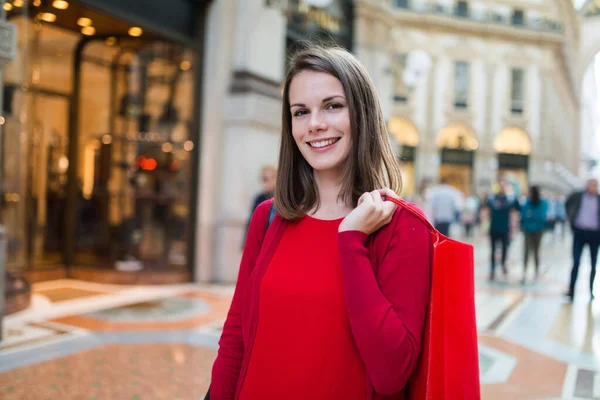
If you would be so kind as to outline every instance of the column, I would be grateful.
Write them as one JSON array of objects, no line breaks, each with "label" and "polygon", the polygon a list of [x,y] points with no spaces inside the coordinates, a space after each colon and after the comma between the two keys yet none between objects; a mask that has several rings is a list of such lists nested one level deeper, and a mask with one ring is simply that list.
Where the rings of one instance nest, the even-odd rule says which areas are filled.
[{"label": "column", "polygon": [[[286,19],[280,7],[268,7],[263,0],[238,0],[231,2],[236,4],[233,40],[231,47],[233,70],[229,71],[229,84],[224,90],[222,108],[214,110],[220,114],[220,125],[214,148],[207,150],[215,154],[212,165],[207,168],[214,168],[212,185],[202,190],[210,190],[212,226],[212,242],[209,251],[213,252],[212,257],[204,262],[210,262],[210,280],[220,282],[236,282],[246,226],[253,197],[262,189],[259,177],[261,166],[268,164],[276,165],[281,129],[281,84],[284,78],[286,55]],[[224,68],[223,64],[215,68]]]},{"label": "column", "polygon": [[417,187],[423,179],[428,179],[434,182],[438,181],[439,177],[440,159],[439,150],[436,143],[436,134],[434,126],[434,109],[436,105],[435,96],[440,95],[441,91],[436,91],[437,84],[436,77],[436,73],[439,66],[439,59],[431,54],[431,67],[428,73],[427,81],[427,99],[426,104],[427,110],[426,127],[421,133],[420,142],[416,156],[415,167],[415,180]]},{"label": "column", "polygon": [[534,184],[551,184],[554,179],[552,169],[546,163],[552,158],[553,130],[555,125],[553,119],[553,113],[551,112],[552,102],[552,94],[550,85],[552,85],[551,72],[548,68],[542,68],[540,72],[541,73],[540,82],[541,82],[540,111],[541,116],[540,131],[538,137],[532,140],[532,152],[529,161],[529,171],[528,173],[530,181]]},{"label": "column", "polygon": [[486,96],[485,115],[485,128],[479,139],[479,147],[476,152],[475,156],[474,175],[474,188],[476,192],[485,191],[489,189],[491,183],[495,181],[498,167],[497,162],[497,156],[493,146],[495,132],[493,130],[494,95],[494,82],[497,70],[496,65],[491,62],[486,64],[486,75],[487,77],[485,87]]}]

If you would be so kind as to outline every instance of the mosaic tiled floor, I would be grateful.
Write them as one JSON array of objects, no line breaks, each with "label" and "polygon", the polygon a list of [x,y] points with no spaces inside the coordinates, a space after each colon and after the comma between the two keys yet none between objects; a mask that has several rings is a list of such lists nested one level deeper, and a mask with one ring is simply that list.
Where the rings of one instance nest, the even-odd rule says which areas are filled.
[{"label": "mosaic tiled floor", "polygon": [[[5,327],[5,341],[0,344],[0,399],[88,399],[201,399],[209,383],[210,369],[216,353],[217,342],[231,298],[231,290],[190,285],[167,287],[119,287],[71,281],[57,281],[36,287],[33,309],[23,314],[9,317]],[[570,260],[569,242],[546,240],[544,245],[542,275],[539,280],[521,284],[521,238],[514,239],[510,252],[510,270],[507,278],[499,274],[497,282],[488,282],[488,251],[486,237],[481,237],[476,243],[476,302],[480,340],[480,367],[483,399],[600,399],[600,301],[590,303],[586,288],[589,271],[588,260],[583,264],[575,303],[566,305],[561,296],[567,282]]]},{"label": "mosaic tiled floor", "polygon": [[48,298],[52,302],[57,302],[76,299],[81,298],[94,296],[106,294],[106,292],[87,290],[80,289],[68,287],[61,288],[42,290],[34,292]]},{"label": "mosaic tiled floor", "polygon": [[183,343],[160,343],[130,344],[110,344],[14,370],[0,375],[0,398],[6,400],[39,399],[199,399],[207,390],[209,383],[208,375],[198,372],[209,370],[216,353],[215,350]]}]

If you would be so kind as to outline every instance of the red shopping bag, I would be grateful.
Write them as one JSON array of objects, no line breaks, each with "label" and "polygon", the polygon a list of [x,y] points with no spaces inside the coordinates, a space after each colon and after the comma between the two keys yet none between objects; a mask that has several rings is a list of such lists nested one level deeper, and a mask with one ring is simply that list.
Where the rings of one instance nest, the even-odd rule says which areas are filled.
[{"label": "red shopping bag", "polygon": [[421,354],[416,369],[408,383],[409,398],[421,400],[480,400],[480,392],[477,335],[475,312],[474,271],[474,254],[472,246],[446,237],[440,234],[417,208],[402,200],[388,198],[386,199],[392,201],[417,216],[430,227],[433,245],[433,255],[430,299],[427,318],[425,323]]}]

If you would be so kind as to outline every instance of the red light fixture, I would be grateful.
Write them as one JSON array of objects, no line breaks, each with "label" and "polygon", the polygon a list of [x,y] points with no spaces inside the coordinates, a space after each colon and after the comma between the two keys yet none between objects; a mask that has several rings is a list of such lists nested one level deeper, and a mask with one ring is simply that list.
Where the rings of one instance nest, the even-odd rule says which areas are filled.
[{"label": "red light fixture", "polygon": [[155,159],[151,158],[146,158],[146,157],[142,155],[140,156],[139,156],[136,163],[143,170],[148,171],[152,171],[156,169],[157,167],[157,162]]}]

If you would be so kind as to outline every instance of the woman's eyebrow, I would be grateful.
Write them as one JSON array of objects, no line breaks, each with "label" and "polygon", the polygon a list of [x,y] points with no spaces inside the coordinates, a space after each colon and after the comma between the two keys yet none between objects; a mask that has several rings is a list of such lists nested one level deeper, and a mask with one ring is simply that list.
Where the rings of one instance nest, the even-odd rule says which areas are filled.
[{"label": "woman's eyebrow", "polygon": [[335,95],[327,97],[322,100],[322,103],[324,103],[334,99],[335,98],[339,97],[340,98],[345,99],[345,97],[341,95]]},{"label": "woman's eyebrow", "polygon": [[[322,102],[323,103],[327,102],[333,99],[338,97],[344,99],[345,99],[345,97],[341,95],[332,95],[334,96],[329,96],[323,99]],[[307,106],[303,103],[295,103],[290,105],[290,108],[295,107],[305,107]]]}]

